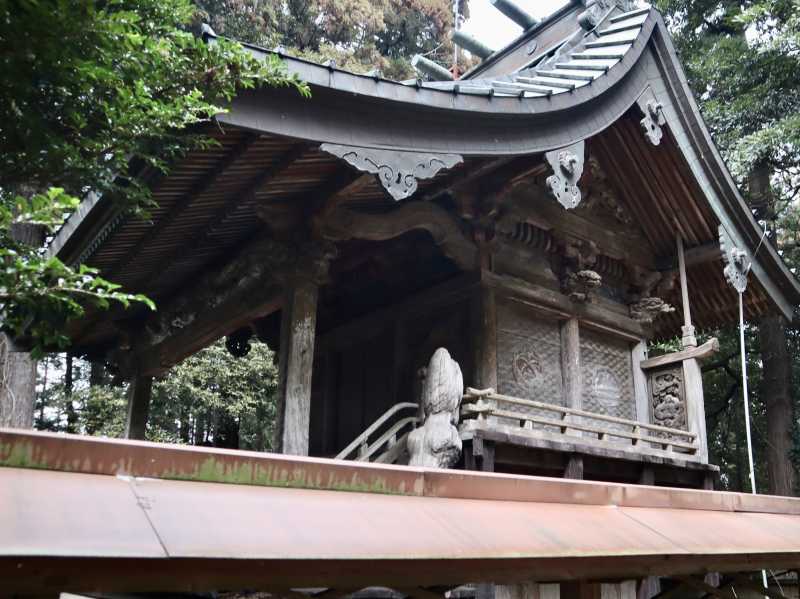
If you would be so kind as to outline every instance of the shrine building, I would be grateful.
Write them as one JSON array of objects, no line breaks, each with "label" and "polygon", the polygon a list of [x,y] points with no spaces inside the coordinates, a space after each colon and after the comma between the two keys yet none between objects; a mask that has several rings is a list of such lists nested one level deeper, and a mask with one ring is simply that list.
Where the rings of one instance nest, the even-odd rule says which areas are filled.
[{"label": "shrine building", "polygon": [[[309,99],[286,87],[243,91],[201,131],[217,143],[190,151],[165,175],[143,164],[138,174],[151,188],[155,205],[144,220],[106,196],[88,196],[55,236],[48,251],[70,265],[88,264],[130,292],[147,294],[159,307],[91,311],[69,329],[73,353],[105,364],[129,383],[127,440],[119,441],[7,430],[0,433],[0,583],[21,596],[68,591],[110,597],[262,591],[278,597],[606,599],[764,596],[760,572],[800,569],[800,500],[720,492],[718,466],[709,461],[701,364],[719,349],[715,338],[698,344],[698,331],[738,321],[740,296],[747,320],[778,312],[791,320],[800,287],[751,213],[707,131],[660,13],[627,0],[575,0],[539,22],[508,0],[492,2],[525,31],[497,52],[457,31],[453,40],[483,60],[459,78],[423,57],[414,58],[422,78],[402,83],[296,58],[282,51],[246,46],[260,60],[274,54],[311,89]],[[244,355],[256,339],[275,350],[279,369],[278,431],[273,454],[143,443],[152,379],[222,337],[233,355]],[[680,338],[678,351],[650,356],[648,343]],[[206,43],[219,39],[206,27]]]}]

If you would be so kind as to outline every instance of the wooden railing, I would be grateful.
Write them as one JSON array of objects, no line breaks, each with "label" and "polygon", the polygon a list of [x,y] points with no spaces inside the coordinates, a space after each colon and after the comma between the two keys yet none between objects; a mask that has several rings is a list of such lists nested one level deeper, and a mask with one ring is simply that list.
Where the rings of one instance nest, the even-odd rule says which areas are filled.
[{"label": "wooden railing", "polygon": [[579,441],[580,437],[575,436],[576,432],[599,442],[610,442],[610,438],[620,439],[637,449],[694,455],[699,451],[697,433],[571,408],[499,394],[492,389],[480,390],[468,388],[462,401],[461,412],[463,420],[475,419],[477,426],[491,427],[490,417],[495,417],[521,429],[533,433],[538,430],[565,436],[571,442]]},{"label": "wooden railing", "polygon": [[[358,461],[367,461],[383,463],[395,463],[406,451],[406,443],[408,434],[420,423],[418,403],[402,402],[392,406],[336,456],[336,459],[352,459]],[[378,435],[374,440],[370,440],[374,435]]]}]

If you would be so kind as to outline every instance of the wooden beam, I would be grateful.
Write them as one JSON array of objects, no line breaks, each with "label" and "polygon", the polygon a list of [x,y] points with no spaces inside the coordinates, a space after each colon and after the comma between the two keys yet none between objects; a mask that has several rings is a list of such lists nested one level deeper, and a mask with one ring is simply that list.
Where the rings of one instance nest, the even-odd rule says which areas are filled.
[{"label": "wooden beam", "polygon": [[597,226],[597,223],[582,216],[563,209],[559,204],[546,195],[546,190],[536,185],[514,188],[504,203],[507,208],[502,218],[515,222],[526,222],[546,231],[556,231],[561,234],[596,243],[601,254],[628,264],[633,264],[650,270],[654,270],[655,260],[649,240],[638,234],[616,230],[608,230]]},{"label": "wooden beam", "polygon": [[131,338],[131,352],[117,356],[122,371],[128,376],[139,374],[158,375],[181,360],[225,335],[279,309],[282,303],[283,277],[282,272],[297,261],[297,250],[272,239],[259,236],[241,249],[233,260],[207,274],[173,298],[158,305],[158,310],[141,321],[126,322],[124,326]]},{"label": "wooden beam", "polygon": [[352,239],[362,239],[380,241],[391,239],[413,230],[424,230],[430,233],[434,241],[448,258],[452,259],[463,270],[474,270],[477,266],[478,254],[477,247],[462,231],[456,218],[435,203],[409,202],[402,205],[397,209],[385,214],[377,215],[362,213],[340,207],[329,214],[321,224],[321,236],[330,241],[342,241]]},{"label": "wooden beam", "polygon": [[[722,255],[718,241],[714,241],[706,244],[698,245],[684,249],[685,260],[685,264],[687,268],[715,261],[720,260]],[[667,271],[678,269],[678,255],[671,255],[669,256],[662,256],[656,259],[658,270]]]},{"label": "wooden beam", "polygon": [[145,440],[145,435],[152,389],[152,377],[148,376],[137,376],[130,383],[127,392],[127,414],[125,432],[125,438],[130,439]]},{"label": "wooden beam", "polygon": [[627,340],[637,342],[648,336],[649,330],[631,318],[612,311],[598,304],[590,303],[580,304],[573,302],[565,295],[557,291],[528,283],[523,280],[486,271],[481,271],[482,281],[495,288],[497,292],[516,301],[530,302],[533,308],[546,312],[556,317],[565,319],[575,317],[587,326],[616,335]]}]

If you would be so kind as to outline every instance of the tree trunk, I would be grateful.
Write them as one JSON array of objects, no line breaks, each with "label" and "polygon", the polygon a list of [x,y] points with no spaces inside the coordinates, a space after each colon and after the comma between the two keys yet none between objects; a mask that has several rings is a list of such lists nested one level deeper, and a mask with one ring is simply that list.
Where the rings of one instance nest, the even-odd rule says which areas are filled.
[{"label": "tree trunk", "polygon": [[779,315],[763,317],[759,323],[759,337],[763,369],[761,394],[766,405],[767,425],[767,463],[770,494],[790,496],[795,494],[796,473],[789,456],[793,446],[792,440],[793,410],[791,388],[791,364],[787,345],[786,330],[787,323],[784,317]]},{"label": "tree trunk", "polygon": [[[13,341],[5,333],[0,333],[0,427],[32,428],[35,408],[36,372],[36,363],[27,352],[11,351],[14,347]],[[16,241],[34,246],[40,246],[44,240],[44,229],[38,225],[14,224],[11,228],[11,237]]]},{"label": "tree trunk", "polygon": [[12,351],[13,343],[7,335],[0,333],[0,427],[29,428],[33,427],[33,420],[35,403],[36,363],[27,352]]}]

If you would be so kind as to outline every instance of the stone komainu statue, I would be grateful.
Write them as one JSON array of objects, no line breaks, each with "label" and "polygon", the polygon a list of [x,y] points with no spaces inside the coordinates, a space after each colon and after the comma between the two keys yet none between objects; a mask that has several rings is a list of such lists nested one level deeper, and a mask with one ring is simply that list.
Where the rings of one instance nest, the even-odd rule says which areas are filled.
[{"label": "stone komainu statue", "polygon": [[456,427],[459,415],[459,407],[463,393],[463,377],[458,363],[452,359],[446,349],[440,347],[434,353],[429,362],[422,386],[421,401],[425,418],[423,425],[411,432],[408,438],[408,448],[410,456],[409,465],[438,468],[449,468],[460,458],[462,443]]}]

